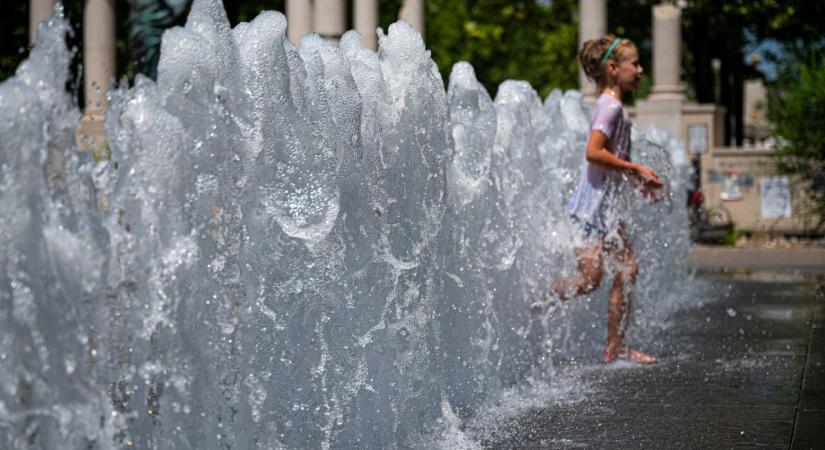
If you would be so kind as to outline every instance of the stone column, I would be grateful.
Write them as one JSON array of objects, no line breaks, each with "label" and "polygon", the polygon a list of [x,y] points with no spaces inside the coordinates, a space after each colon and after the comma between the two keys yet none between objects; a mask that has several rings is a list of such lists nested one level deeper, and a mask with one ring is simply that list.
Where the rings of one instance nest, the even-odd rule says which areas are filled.
[{"label": "stone column", "polygon": [[337,44],[346,28],[346,0],[314,0],[313,11],[313,25],[314,31],[323,37]]},{"label": "stone column", "polygon": [[303,35],[312,31],[312,0],[287,0],[285,5],[288,25],[287,26],[287,34],[288,38],[294,45],[298,46]]},{"label": "stone column", "polygon": [[680,83],[681,71],[681,10],[670,2],[653,6],[652,11],[653,43],[653,86],[648,99],[636,101],[636,115],[634,122],[643,129],[653,125],[668,132],[683,143],[687,142],[687,125],[685,121],[685,100]]},{"label": "stone column", "polygon": [[770,129],[766,120],[767,90],[762,80],[747,80],[744,84],[743,115],[744,137],[746,138],[745,145],[761,146],[766,138],[770,135]]},{"label": "stone column", "polygon": [[[607,26],[607,7],[606,0],[579,0],[579,20],[578,49],[581,49],[585,41],[601,37],[606,34]],[[596,100],[596,85],[587,79],[583,70],[579,66],[579,86],[586,99],[592,102]]]},{"label": "stone column", "polygon": [[354,0],[354,29],[359,32],[366,47],[376,51],[377,48],[377,37],[376,30],[378,26],[378,4],[377,0]]},{"label": "stone column", "polygon": [[30,0],[29,5],[29,43],[30,47],[34,43],[38,24],[44,20],[49,19],[53,14],[53,0]]},{"label": "stone column", "polygon": [[400,11],[399,12],[399,19],[403,20],[410,24],[421,34],[423,39],[425,36],[425,15],[424,0],[404,0]]},{"label": "stone column", "polygon": [[78,143],[81,149],[97,151],[102,149],[105,141],[104,137],[103,122],[108,105],[107,93],[116,74],[115,31],[115,0],[85,0],[83,27],[83,55],[85,106],[80,128],[78,132]]},{"label": "stone column", "polygon": [[654,6],[652,12],[653,34],[653,86],[651,92],[650,99],[684,99],[683,91],[680,80],[681,74],[681,10],[676,6],[670,3],[663,3]]}]

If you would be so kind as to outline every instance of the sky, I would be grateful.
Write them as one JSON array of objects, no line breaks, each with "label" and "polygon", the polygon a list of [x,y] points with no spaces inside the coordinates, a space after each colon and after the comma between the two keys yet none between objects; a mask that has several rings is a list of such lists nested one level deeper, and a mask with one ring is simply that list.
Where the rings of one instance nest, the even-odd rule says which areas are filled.
[{"label": "sky", "polygon": [[760,41],[756,41],[746,36],[747,43],[743,50],[744,61],[748,64],[752,63],[754,56],[757,55],[762,56],[757,66],[758,70],[763,73],[765,77],[768,81],[772,81],[776,80],[777,74],[777,64],[769,58],[765,58],[765,55],[771,53],[780,56],[784,54],[782,47],[778,42],[772,39],[768,39]]}]

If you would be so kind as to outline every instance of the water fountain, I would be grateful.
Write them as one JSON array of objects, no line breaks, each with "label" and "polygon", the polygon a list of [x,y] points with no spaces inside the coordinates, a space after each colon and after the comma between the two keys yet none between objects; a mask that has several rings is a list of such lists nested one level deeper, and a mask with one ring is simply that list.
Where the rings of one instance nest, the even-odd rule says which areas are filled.
[{"label": "water fountain", "polygon": [[[80,112],[66,88],[70,55],[63,38],[70,25],[56,17],[41,28],[34,49],[13,78],[0,84],[0,267],[0,448],[404,448],[418,445],[445,417],[466,418],[506,387],[555,374],[556,356],[588,346],[591,340],[571,339],[570,330],[594,320],[595,308],[532,314],[529,306],[554,279],[573,268],[572,229],[564,211],[564,200],[573,187],[587,132],[587,111],[579,93],[555,91],[543,102],[526,82],[506,81],[492,100],[466,62],[454,66],[447,90],[418,33],[402,21],[379,33],[380,51],[366,50],[355,31],[344,35],[338,48],[314,35],[305,35],[298,50],[285,39],[286,20],[280,13],[266,12],[231,29],[219,0],[196,0],[185,27],[168,30],[164,36],[157,83],[142,77],[113,91],[105,126],[109,152],[101,159],[77,151],[73,139]],[[685,280],[683,260],[689,247],[682,189],[687,167],[678,144],[660,131],[634,132],[634,156],[667,176],[671,198],[652,207],[631,196],[631,221],[641,265],[638,322],[655,324],[674,301],[675,280]]]}]

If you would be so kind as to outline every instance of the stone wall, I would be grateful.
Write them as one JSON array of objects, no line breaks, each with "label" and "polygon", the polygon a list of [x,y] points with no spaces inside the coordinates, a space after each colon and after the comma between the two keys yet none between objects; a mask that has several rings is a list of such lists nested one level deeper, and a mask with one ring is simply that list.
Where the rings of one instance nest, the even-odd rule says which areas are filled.
[{"label": "stone wall", "polygon": [[817,222],[817,217],[810,213],[810,185],[792,177],[776,175],[772,159],[772,150],[762,149],[735,149],[718,147],[701,156],[701,189],[705,197],[706,208],[721,206],[729,211],[734,224],[739,229],[753,231],[783,233],[801,233],[812,230]]}]

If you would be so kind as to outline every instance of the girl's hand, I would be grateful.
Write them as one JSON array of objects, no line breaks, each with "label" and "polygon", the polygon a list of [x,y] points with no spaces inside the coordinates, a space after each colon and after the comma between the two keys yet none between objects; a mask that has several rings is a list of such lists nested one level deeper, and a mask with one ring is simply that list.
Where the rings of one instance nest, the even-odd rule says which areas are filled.
[{"label": "girl's hand", "polygon": [[634,168],[634,172],[637,177],[638,187],[644,198],[653,203],[660,201],[665,197],[664,193],[663,184],[656,173],[650,167],[639,165]]},{"label": "girl's hand", "polygon": [[634,172],[643,186],[649,189],[661,188],[663,185],[655,171],[649,167],[642,165],[638,165],[634,168]]},{"label": "girl's hand", "polygon": [[638,183],[638,188],[643,196],[648,202],[652,203],[656,203],[663,200],[666,196],[666,192],[664,188],[656,188],[649,184]]}]

